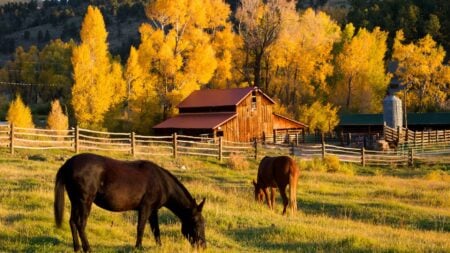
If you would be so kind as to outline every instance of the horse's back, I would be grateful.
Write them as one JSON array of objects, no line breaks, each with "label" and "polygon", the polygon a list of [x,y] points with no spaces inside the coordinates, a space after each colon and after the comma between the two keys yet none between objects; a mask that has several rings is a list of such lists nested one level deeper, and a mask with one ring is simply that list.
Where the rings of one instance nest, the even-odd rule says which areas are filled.
[{"label": "horse's back", "polygon": [[[153,172],[155,169],[150,162],[139,161],[131,162],[117,160],[106,157],[93,154],[80,154],[69,159],[63,167],[69,197],[74,198],[90,199],[99,206],[108,210],[119,211],[134,209],[141,203],[142,199],[148,190],[151,178],[155,179],[158,176]],[[151,185],[154,190],[158,190],[158,184]]]},{"label": "horse's back", "polygon": [[258,181],[269,186],[274,186],[278,184],[288,184],[290,176],[297,176],[298,170],[294,160],[288,156],[281,156],[271,157],[265,156],[261,161],[258,170]]}]

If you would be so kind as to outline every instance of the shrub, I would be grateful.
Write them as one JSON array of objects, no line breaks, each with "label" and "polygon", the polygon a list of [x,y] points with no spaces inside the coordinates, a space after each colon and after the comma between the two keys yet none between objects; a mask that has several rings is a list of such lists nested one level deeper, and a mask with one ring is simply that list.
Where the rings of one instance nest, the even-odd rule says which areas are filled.
[{"label": "shrub", "polygon": [[314,171],[325,172],[326,170],[326,168],[321,158],[314,158],[310,161],[306,161],[300,166],[306,166],[303,168],[309,171]]},{"label": "shrub", "polygon": [[30,108],[25,105],[22,100],[19,94],[16,99],[12,101],[9,107],[6,119],[10,124],[13,124],[18,127],[30,128],[34,128],[31,111]]},{"label": "shrub", "polygon": [[239,155],[233,154],[232,154],[228,160],[227,158],[227,167],[234,170],[241,170],[249,168],[249,162],[243,157]]},{"label": "shrub", "polygon": [[51,104],[51,110],[48,116],[47,122],[47,126],[49,129],[56,130],[67,130],[68,128],[68,118],[63,112],[60,104],[58,100],[54,100]]},{"label": "shrub", "polygon": [[338,157],[336,156],[330,155],[326,155],[324,158],[324,163],[327,169],[327,172],[338,172],[340,169],[340,162]]},{"label": "shrub", "polygon": [[450,182],[450,175],[449,175],[445,172],[441,170],[434,170],[424,175],[425,179],[433,181],[443,181]]}]

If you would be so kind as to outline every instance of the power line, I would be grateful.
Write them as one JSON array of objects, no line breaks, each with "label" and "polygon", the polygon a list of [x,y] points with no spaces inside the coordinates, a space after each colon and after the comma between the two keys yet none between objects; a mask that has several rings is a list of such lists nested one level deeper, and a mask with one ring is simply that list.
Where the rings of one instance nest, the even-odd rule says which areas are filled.
[{"label": "power line", "polygon": [[0,85],[17,86],[22,86],[24,87],[29,86],[27,87],[33,86],[50,87],[65,87],[69,85],[61,84],[49,84],[35,83],[31,83],[13,82],[8,82],[0,81]]}]

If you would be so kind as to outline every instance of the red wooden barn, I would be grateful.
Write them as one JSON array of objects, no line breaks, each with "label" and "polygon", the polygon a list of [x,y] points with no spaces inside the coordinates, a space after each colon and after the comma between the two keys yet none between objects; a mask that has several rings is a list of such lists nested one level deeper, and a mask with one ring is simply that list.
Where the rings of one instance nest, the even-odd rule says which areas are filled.
[{"label": "red wooden barn", "polygon": [[179,109],[179,115],[168,119],[155,126],[154,129],[157,134],[166,135],[174,133],[187,135],[216,137],[223,136],[227,141],[247,142],[257,138],[259,139],[281,133],[298,133],[304,131],[306,125],[296,121],[280,115],[273,113],[273,109],[274,101],[257,87],[248,87],[244,88],[218,89],[207,89],[194,91],[176,107]]}]

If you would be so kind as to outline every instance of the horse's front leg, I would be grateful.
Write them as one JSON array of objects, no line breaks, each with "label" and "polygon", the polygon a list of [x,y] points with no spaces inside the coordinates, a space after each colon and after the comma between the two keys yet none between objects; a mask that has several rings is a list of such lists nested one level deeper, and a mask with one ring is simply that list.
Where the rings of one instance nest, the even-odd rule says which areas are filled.
[{"label": "horse's front leg", "polygon": [[150,214],[150,208],[146,206],[143,206],[139,209],[138,214],[137,234],[136,247],[137,248],[142,248],[142,239],[145,227],[146,222],[149,218]]},{"label": "horse's front leg", "polygon": [[271,203],[268,191],[268,187],[264,187],[266,188],[263,188],[264,195],[268,206],[270,210],[271,209],[274,207],[271,205]]},{"label": "horse's front leg", "polygon": [[158,210],[156,209],[154,210],[152,210],[150,216],[149,220],[151,228],[152,231],[157,245],[161,245],[160,232],[158,218]]},{"label": "horse's front leg", "polygon": [[275,198],[275,189],[274,187],[270,187],[271,193],[271,204],[272,208],[274,208]]}]

